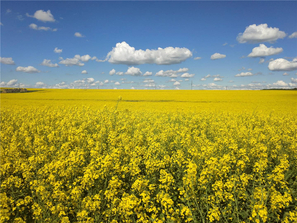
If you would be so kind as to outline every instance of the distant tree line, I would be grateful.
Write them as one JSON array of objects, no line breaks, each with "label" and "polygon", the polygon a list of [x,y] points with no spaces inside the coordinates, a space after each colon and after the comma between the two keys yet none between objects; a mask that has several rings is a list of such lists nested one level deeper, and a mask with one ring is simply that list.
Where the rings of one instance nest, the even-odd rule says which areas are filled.
[{"label": "distant tree line", "polygon": [[282,88],[271,88],[269,89],[261,89],[264,90],[297,90],[297,88],[284,89]]},{"label": "distant tree line", "polygon": [[12,89],[1,89],[1,93],[22,93],[27,92],[29,91],[25,88],[14,88]]}]

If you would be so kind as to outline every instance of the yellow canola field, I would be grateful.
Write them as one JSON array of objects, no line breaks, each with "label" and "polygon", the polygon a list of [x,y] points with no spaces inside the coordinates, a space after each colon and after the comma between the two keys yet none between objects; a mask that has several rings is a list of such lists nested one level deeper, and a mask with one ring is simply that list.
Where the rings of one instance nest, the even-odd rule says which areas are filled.
[{"label": "yellow canola field", "polygon": [[297,91],[172,91],[88,90],[61,90],[32,89],[27,93],[1,94],[1,115],[0,222],[202,222],[297,222],[297,143],[296,139],[297,113],[296,109]]}]

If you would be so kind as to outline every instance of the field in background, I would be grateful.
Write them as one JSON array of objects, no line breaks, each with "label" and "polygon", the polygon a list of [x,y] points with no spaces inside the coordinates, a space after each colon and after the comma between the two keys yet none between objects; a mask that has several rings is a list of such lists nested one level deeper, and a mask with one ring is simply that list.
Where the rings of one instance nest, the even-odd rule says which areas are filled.
[{"label": "field in background", "polygon": [[229,91],[215,90],[211,91],[201,90],[194,91],[186,90],[104,90],[75,89],[73,90],[67,89],[63,90],[49,89],[28,89],[30,93],[0,94],[2,107],[14,105],[27,106],[78,106],[83,105],[98,109],[105,105],[110,106],[115,106],[119,96],[123,97],[119,108],[127,108],[135,110],[139,110],[143,109],[148,110],[174,111],[177,109],[188,109],[214,111],[220,110],[223,111],[267,111],[296,112],[297,91],[268,91]]},{"label": "field in background", "polygon": [[297,91],[179,91],[129,90],[69,90],[29,89],[28,93],[1,94],[1,166],[0,170],[1,194],[0,210],[1,222],[178,222],[297,222],[297,217],[297,108]]}]

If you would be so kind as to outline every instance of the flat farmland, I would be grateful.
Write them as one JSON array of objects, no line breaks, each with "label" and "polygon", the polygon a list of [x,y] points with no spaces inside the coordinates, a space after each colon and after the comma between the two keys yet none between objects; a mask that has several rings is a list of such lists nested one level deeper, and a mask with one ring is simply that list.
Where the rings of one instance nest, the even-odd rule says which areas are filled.
[{"label": "flat farmland", "polygon": [[29,89],[28,93],[1,94],[1,166],[0,170],[1,194],[1,222],[210,222],[297,222],[297,128],[297,91],[286,90],[238,91],[110,90]]}]

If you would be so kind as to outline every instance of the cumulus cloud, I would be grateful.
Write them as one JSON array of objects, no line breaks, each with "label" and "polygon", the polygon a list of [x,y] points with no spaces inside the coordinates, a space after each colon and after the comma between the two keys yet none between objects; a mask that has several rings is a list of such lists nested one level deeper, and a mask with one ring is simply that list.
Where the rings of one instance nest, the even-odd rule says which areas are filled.
[{"label": "cumulus cloud", "polygon": [[152,76],[152,72],[147,71],[147,72],[144,73],[143,76]]},{"label": "cumulus cloud", "polygon": [[0,57],[0,62],[4,64],[11,65],[15,65],[15,63],[12,58],[12,57],[7,58],[3,57]]},{"label": "cumulus cloud", "polygon": [[51,15],[51,11],[49,10],[47,11],[39,10],[35,12],[33,16],[28,14],[28,13],[25,14],[29,17],[30,17],[34,18],[40,21],[47,22],[54,22],[55,20],[52,14]]},{"label": "cumulus cloud", "polygon": [[54,50],[55,53],[62,53],[62,49],[58,49],[57,46]]},{"label": "cumulus cloud", "polygon": [[219,59],[225,58],[226,56],[226,55],[218,53],[214,53],[216,54],[211,55],[210,59],[214,60]]},{"label": "cumulus cloud", "polygon": [[42,63],[41,64],[41,65],[51,67],[59,67],[57,63],[53,64],[51,61],[51,60],[44,59]]},{"label": "cumulus cloud", "polygon": [[109,83],[109,80],[105,80],[104,82],[105,84]]},{"label": "cumulus cloud", "polygon": [[36,30],[52,31],[55,31],[53,32],[57,31],[56,27],[55,29],[53,29],[49,27],[39,26],[39,27],[35,24],[33,23],[29,25],[30,28]]},{"label": "cumulus cloud", "polygon": [[180,86],[181,85],[180,82],[177,81],[172,85],[176,86]]},{"label": "cumulus cloud", "polygon": [[157,72],[155,76],[168,77],[174,78],[179,76],[179,73],[186,72],[190,69],[186,68],[181,68],[178,70],[167,70],[165,71],[161,70]]},{"label": "cumulus cloud", "polygon": [[87,74],[89,73],[85,70],[84,70],[80,73],[83,74]]},{"label": "cumulus cloud", "polygon": [[152,79],[146,79],[142,82],[147,83],[153,83],[156,82]]},{"label": "cumulus cloud", "polygon": [[74,34],[74,36],[79,37],[84,37],[81,33],[77,32]]},{"label": "cumulus cloud", "polygon": [[273,86],[278,87],[287,87],[288,85],[288,84],[281,80],[278,81],[272,84]]},{"label": "cumulus cloud", "polygon": [[202,57],[195,57],[194,60],[198,60],[202,59]]},{"label": "cumulus cloud", "polygon": [[269,70],[274,71],[284,71],[297,70],[297,60],[293,59],[293,61],[289,61],[285,59],[281,58],[274,60],[270,62],[268,66]]},{"label": "cumulus cloud", "polygon": [[131,68],[130,66],[125,74],[133,76],[140,76],[142,73],[139,68],[136,68],[132,66]]},{"label": "cumulus cloud", "polygon": [[288,37],[291,38],[297,38],[297,32],[295,32],[293,33]]},{"label": "cumulus cloud", "polygon": [[113,68],[109,73],[109,75],[114,75],[116,72],[115,68],[114,70]]},{"label": "cumulus cloud", "polygon": [[265,44],[260,44],[259,47],[257,47],[253,48],[252,52],[247,56],[250,57],[264,57],[273,55],[281,53],[284,50],[281,48],[277,48],[269,47],[269,48],[264,45]]},{"label": "cumulus cloud", "polygon": [[32,66],[24,67],[18,66],[16,69],[16,71],[28,73],[38,73],[41,72]]},{"label": "cumulus cloud", "polygon": [[293,83],[297,83],[297,78],[291,78],[291,82]]},{"label": "cumulus cloud", "polygon": [[190,69],[187,68],[181,68],[175,72],[178,72],[176,73],[186,72]]},{"label": "cumulus cloud", "polygon": [[289,74],[285,72],[284,74],[283,72],[283,76],[288,76]]},{"label": "cumulus cloud", "polygon": [[259,62],[259,64],[261,64],[265,62],[265,59],[263,58],[261,58]]},{"label": "cumulus cloud", "polygon": [[0,25],[3,26],[3,24],[4,23],[0,22]]},{"label": "cumulus cloud", "polygon": [[243,77],[247,76],[251,76],[255,75],[250,72],[243,72],[239,74],[234,75],[236,76],[234,77]]},{"label": "cumulus cloud", "polygon": [[125,72],[116,72],[116,75],[122,76],[124,73]]},{"label": "cumulus cloud", "polygon": [[217,77],[213,79],[215,80],[213,81],[222,81],[222,78]]},{"label": "cumulus cloud", "polygon": [[158,64],[162,65],[169,64],[175,64],[180,63],[192,56],[192,52],[186,48],[173,47],[159,48],[156,51],[155,49],[137,50],[133,47],[131,47],[126,41],[121,43],[117,43],[115,47],[108,54],[104,61],[108,60],[108,62],[116,64],[136,65],[143,64]]},{"label": "cumulus cloud", "polygon": [[252,43],[269,42],[273,42],[277,40],[278,39],[282,39],[286,36],[285,32],[279,30],[279,28],[274,28],[270,27],[269,28],[267,24],[261,24],[257,26],[258,25],[254,24],[249,26],[245,29],[244,33],[239,33],[237,37],[237,41],[240,43]]},{"label": "cumulus cloud", "polygon": [[199,79],[202,81],[206,81],[206,78],[202,77],[204,78]]},{"label": "cumulus cloud", "polygon": [[38,87],[45,87],[47,85],[42,82],[36,82],[35,86]]},{"label": "cumulus cloud", "polygon": [[13,79],[6,83],[7,86],[12,86],[16,84],[17,84],[18,80],[17,79]]},{"label": "cumulus cloud", "polygon": [[195,74],[193,74],[185,73],[180,76],[183,78],[190,78],[195,76]]},{"label": "cumulus cloud", "polygon": [[95,81],[94,78],[86,78],[87,83],[93,83]]},{"label": "cumulus cloud", "polygon": [[91,58],[91,56],[87,55],[83,55],[85,56],[81,56],[80,59],[80,60],[84,62],[88,62]]},{"label": "cumulus cloud", "polygon": [[79,55],[75,55],[74,58],[69,58],[63,59],[61,56],[60,59],[61,61],[58,63],[63,64],[66,66],[74,66],[72,65],[80,66],[84,66],[84,62],[83,64],[82,61],[85,62],[87,62],[92,58],[88,55],[81,56]]},{"label": "cumulus cloud", "polygon": [[118,82],[113,83],[116,85],[120,85],[120,83]]}]

